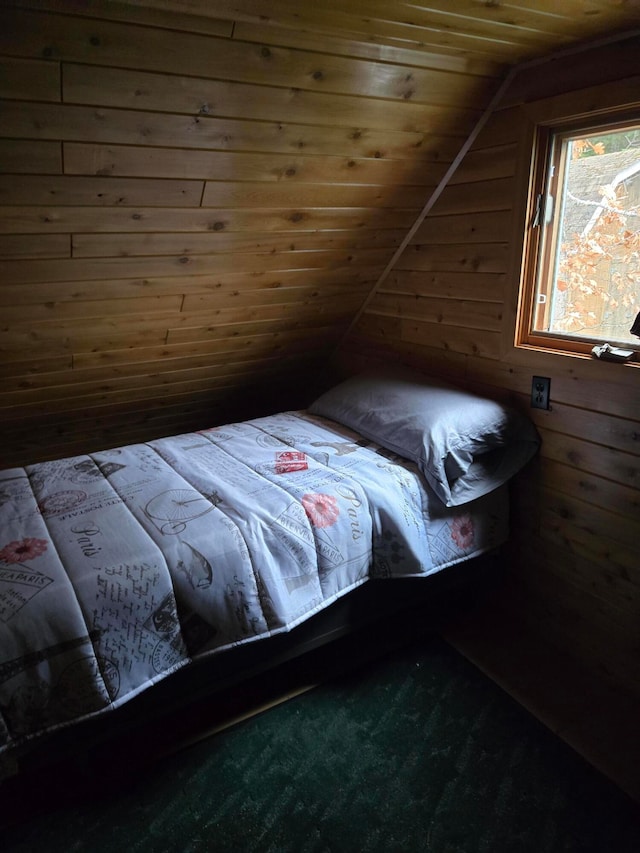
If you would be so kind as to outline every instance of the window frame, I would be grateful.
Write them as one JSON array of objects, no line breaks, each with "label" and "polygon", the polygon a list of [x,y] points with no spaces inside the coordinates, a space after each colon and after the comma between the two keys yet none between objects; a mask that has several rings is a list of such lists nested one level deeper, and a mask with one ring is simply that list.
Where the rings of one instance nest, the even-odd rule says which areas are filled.
[{"label": "window frame", "polygon": [[[546,229],[544,221],[546,214],[547,196],[554,196],[554,207],[558,206],[557,188],[563,184],[563,168],[556,168],[553,177],[549,179],[549,164],[563,166],[561,153],[554,150],[554,139],[574,135],[584,130],[600,134],[614,128],[640,124],[640,102],[633,105],[614,106],[589,113],[567,114],[553,110],[555,114],[552,118],[534,114],[530,140],[530,178],[528,188],[524,239],[514,343],[515,347],[571,356],[590,356],[594,345],[601,345],[604,341],[586,336],[564,335],[558,333],[536,331],[533,320],[535,312],[539,310],[537,300],[539,276],[547,276],[547,291],[552,289],[550,268],[555,257],[559,228]],[[622,345],[635,352],[634,360],[626,363],[630,366],[640,366],[640,340]]]}]

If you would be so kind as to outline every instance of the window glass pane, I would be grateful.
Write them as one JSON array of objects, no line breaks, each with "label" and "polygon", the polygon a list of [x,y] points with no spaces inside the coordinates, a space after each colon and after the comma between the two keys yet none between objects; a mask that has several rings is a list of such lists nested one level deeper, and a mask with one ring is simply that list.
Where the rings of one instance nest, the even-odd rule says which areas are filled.
[{"label": "window glass pane", "polygon": [[551,202],[547,205],[548,219],[542,244],[537,291],[537,308],[534,314],[533,331],[603,342],[638,344],[638,339],[630,334],[629,329],[640,308],[640,124],[620,128],[583,131],[571,135],[557,133],[551,157],[549,191],[553,196],[553,214],[549,215]]}]

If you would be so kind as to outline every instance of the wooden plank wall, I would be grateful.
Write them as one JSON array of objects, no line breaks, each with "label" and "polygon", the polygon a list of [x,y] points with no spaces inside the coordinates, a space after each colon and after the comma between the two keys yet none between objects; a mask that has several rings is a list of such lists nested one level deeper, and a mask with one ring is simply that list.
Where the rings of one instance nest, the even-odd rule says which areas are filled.
[{"label": "wooden plank wall", "polygon": [[[637,68],[640,43],[637,39],[576,56],[516,78],[501,110],[497,112],[361,319],[340,353],[343,370],[354,370],[378,358],[394,357],[458,381],[520,407],[531,415],[543,437],[540,457],[519,477],[512,490],[514,507],[509,562],[512,585],[510,606],[537,631],[587,665],[618,688],[640,697],[640,395],[640,368],[514,349],[515,310],[525,215],[521,200],[526,192],[530,152],[527,123],[518,104],[535,104],[566,91],[565,103],[588,113],[610,98],[611,81],[627,78],[622,87],[627,99],[638,101]],[[529,409],[532,375],[551,377],[551,411]]]},{"label": "wooden plank wall", "polygon": [[[114,3],[35,1],[3,4],[0,17],[0,368],[0,466],[19,464],[171,433],[259,413],[258,397],[265,409],[298,404],[409,227],[491,93],[503,66],[491,60],[367,45],[365,36],[339,39],[242,21],[183,15]],[[281,394],[259,395],[268,379]]]}]

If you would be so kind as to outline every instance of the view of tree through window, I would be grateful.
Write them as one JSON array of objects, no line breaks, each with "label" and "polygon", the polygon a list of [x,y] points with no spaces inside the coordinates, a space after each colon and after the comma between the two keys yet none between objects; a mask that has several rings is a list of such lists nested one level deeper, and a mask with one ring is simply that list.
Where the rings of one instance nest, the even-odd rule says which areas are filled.
[{"label": "view of tree through window", "polygon": [[548,166],[548,198],[543,206],[545,220],[532,331],[595,341],[638,345],[638,339],[630,334],[629,329],[640,308],[640,124],[621,127],[554,134]]}]

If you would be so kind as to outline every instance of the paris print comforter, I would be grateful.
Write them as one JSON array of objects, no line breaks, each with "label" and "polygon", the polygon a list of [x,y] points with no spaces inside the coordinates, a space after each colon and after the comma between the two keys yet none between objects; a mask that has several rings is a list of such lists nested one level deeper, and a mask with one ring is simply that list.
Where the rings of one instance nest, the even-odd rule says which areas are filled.
[{"label": "paris print comforter", "polygon": [[499,545],[506,538],[506,501],[504,488],[463,506],[445,508],[414,465],[335,423],[302,411],[287,413],[98,453],[0,471],[0,756],[43,733],[118,706],[196,658],[288,630],[370,578],[427,575]]}]

